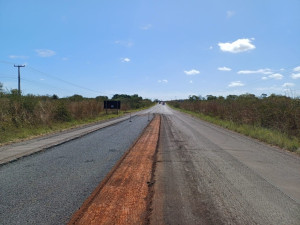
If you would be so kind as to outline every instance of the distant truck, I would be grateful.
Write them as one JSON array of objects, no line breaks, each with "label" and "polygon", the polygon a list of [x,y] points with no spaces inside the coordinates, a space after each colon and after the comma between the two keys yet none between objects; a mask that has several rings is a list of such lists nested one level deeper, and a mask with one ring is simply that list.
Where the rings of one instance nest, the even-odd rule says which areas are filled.
[{"label": "distant truck", "polygon": [[165,102],[162,102],[162,105],[165,105]]}]

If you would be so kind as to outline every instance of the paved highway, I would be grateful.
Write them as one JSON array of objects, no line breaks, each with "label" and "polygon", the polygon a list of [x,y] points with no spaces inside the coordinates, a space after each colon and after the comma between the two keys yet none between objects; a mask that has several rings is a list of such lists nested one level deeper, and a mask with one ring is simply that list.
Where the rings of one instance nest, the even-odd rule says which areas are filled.
[{"label": "paved highway", "polygon": [[127,120],[120,123],[107,127],[95,132],[74,140],[24,158],[0,166],[0,225],[25,224],[66,224],[72,215],[81,205],[124,153],[133,143],[141,133],[148,123],[148,115],[139,115],[132,118],[132,123]]},{"label": "paved highway", "polygon": [[134,117],[132,124],[127,120],[33,155],[0,166],[0,224],[63,224],[67,222],[72,214],[76,211],[113,166],[139,135],[148,123],[148,114],[157,113],[162,115],[159,143],[155,174],[154,191],[151,209],[150,224],[277,224],[300,224],[300,157],[280,149],[268,145],[208,123],[171,109],[166,105],[158,105]]},{"label": "paved highway", "polygon": [[300,157],[276,148],[271,147],[249,138],[202,121],[182,113],[172,110],[165,106],[162,118],[158,157],[155,178],[156,179],[151,224],[179,224],[183,225],[200,224],[300,224]]}]

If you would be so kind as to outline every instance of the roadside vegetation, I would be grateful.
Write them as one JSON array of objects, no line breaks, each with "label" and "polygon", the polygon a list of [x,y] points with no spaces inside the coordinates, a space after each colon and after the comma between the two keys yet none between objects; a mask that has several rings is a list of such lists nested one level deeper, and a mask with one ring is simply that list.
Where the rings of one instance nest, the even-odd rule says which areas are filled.
[{"label": "roadside vegetation", "polygon": [[260,97],[250,94],[238,95],[230,95],[225,98],[209,95],[205,98],[199,97],[195,95],[186,100],[180,100],[167,102],[169,105],[182,111],[193,115],[202,119],[241,133],[282,148],[295,152],[300,153],[300,99],[294,99],[287,97],[273,94],[268,97],[265,94]]},{"label": "roadside vegetation", "polygon": [[104,100],[108,100],[108,97],[104,96],[99,96],[95,98],[85,98],[80,95],[74,95],[70,97],[60,98],[56,95],[50,96],[41,96],[29,95],[23,96],[19,95],[17,90],[12,90],[8,92],[4,92],[0,87],[0,145],[5,143],[27,138],[70,128],[84,124],[96,122],[102,120],[108,119],[123,115],[128,112],[142,109],[150,106],[153,104],[151,100],[143,98],[137,95],[121,95],[117,94],[113,96],[112,100],[121,100],[121,109],[117,115],[116,110],[109,110],[107,115],[104,106]]}]

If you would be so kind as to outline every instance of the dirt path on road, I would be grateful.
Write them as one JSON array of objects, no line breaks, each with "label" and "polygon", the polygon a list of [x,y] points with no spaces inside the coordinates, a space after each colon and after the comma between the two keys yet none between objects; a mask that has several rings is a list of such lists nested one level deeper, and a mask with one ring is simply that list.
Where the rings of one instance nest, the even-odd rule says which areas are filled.
[{"label": "dirt path on road", "polygon": [[153,173],[154,159],[158,141],[160,125],[160,116],[156,116],[145,130],[140,138],[136,143],[120,161],[115,167],[100,184],[88,199],[84,203],[80,209],[74,214],[69,223],[70,224],[145,224],[147,217],[147,213],[151,198],[152,175]]}]

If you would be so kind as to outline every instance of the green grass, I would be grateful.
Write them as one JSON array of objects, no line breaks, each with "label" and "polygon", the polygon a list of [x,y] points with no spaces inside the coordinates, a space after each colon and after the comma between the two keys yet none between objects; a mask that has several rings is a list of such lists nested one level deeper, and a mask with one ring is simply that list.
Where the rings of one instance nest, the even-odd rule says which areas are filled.
[{"label": "green grass", "polygon": [[150,107],[146,107],[138,109],[134,110],[120,111],[118,115],[114,112],[109,112],[107,115],[105,112],[101,113],[98,117],[80,120],[73,120],[69,122],[57,122],[50,125],[41,125],[31,126],[25,125],[17,127],[9,125],[0,127],[0,146],[11,143],[29,139],[40,136],[44,135],[58,132],[86,125],[91,124],[110,119],[120,117],[131,112],[135,112],[138,111],[143,110]]},{"label": "green grass", "polygon": [[231,121],[222,120],[218,118],[213,117],[199,113],[178,108],[168,105],[172,108],[177,110],[191,115],[206,121],[237,132],[245,135],[259,140],[272,145],[300,154],[300,140],[295,137],[291,137],[285,134],[275,130],[272,130],[261,127],[248,125],[244,124],[238,124]]}]

